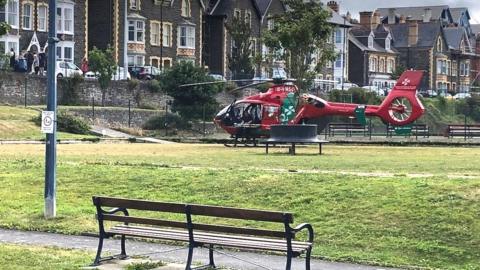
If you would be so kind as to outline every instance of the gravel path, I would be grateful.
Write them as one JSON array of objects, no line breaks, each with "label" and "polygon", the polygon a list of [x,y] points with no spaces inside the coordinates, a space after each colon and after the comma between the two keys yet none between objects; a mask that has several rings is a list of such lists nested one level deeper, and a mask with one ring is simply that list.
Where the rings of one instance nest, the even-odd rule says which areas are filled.
[{"label": "gravel path", "polygon": [[[43,246],[56,246],[62,248],[84,249],[95,252],[98,244],[97,238],[85,236],[74,236],[50,233],[38,232],[31,232],[0,229],[0,243],[10,243]],[[220,250],[215,255],[216,264],[220,266],[236,269],[248,270],[267,269],[284,269],[285,265],[285,256],[266,255],[258,253],[242,252],[235,252],[228,250]],[[184,263],[187,255],[187,250],[179,246],[172,246],[161,244],[129,240],[126,246],[128,255],[146,255],[154,260],[159,260],[167,262],[173,262]],[[393,269],[387,268],[341,263],[337,263],[318,260],[312,260],[312,270],[372,270]],[[120,245],[118,240],[109,240],[105,241],[104,250],[113,254],[118,254]],[[208,250],[202,249],[197,249],[193,261],[206,263],[208,260]],[[304,260],[300,259],[295,259],[292,269],[304,269]],[[240,260],[224,255],[227,253],[243,260]],[[246,263],[245,261],[252,262],[264,267]]]}]

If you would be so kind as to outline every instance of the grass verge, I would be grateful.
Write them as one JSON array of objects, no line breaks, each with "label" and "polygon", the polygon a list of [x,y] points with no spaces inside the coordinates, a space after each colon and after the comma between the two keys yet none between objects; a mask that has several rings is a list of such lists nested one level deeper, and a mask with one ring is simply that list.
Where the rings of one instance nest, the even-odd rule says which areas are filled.
[{"label": "grass verge", "polygon": [[[47,221],[43,219],[43,162],[44,148],[40,146],[0,146],[0,199],[0,227],[76,234],[98,231],[94,216],[95,210],[91,202],[91,195],[103,195],[145,199],[288,211],[293,212],[297,223],[308,222],[314,225],[315,232],[314,255],[334,260],[377,263],[383,265],[415,266],[445,269],[480,269],[480,222],[480,176],[478,172],[480,148],[437,148],[326,146],[324,156],[315,155],[316,147],[298,148],[299,156],[288,156],[285,149],[275,149],[271,155],[264,155],[263,149],[234,149],[208,145],[136,145],[59,145],[58,166],[58,218]],[[238,220],[235,225],[251,225]],[[222,222],[218,220],[202,220],[206,222]]]},{"label": "grass verge", "polygon": [[21,245],[0,244],[0,268],[12,270],[22,270],[26,269],[33,270],[49,270],[53,269],[58,270],[69,270],[78,269],[91,263],[91,259],[95,254],[84,251],[64,249],[48,247],[36,247]]}]

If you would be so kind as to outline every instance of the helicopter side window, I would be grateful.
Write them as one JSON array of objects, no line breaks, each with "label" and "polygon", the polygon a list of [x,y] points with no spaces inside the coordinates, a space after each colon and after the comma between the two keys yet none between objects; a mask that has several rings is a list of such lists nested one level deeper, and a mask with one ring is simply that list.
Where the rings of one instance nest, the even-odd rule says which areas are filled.
[{"label": "helicopter side window", "polygon": [[249,104],[245,109],[242,116],[242,119],[244,123],[256,124],[260,124],[261,122],[262,115],[260,114],[262,113],[260,104]]}]

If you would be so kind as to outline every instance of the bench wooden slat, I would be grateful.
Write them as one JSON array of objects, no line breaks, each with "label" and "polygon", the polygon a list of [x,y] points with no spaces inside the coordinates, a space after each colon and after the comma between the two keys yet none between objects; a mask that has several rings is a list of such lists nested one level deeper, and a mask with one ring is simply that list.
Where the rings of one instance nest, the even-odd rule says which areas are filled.
[{"label": "bench wooden slat", "polygon": [[[200,231],[194,231],[194,235],[202,235],[213,236],[228,237],[237,239],[252,240],[259,240],[267,242],[285,242],[285,240],[284,239],[272,238],[265,238],[253,237],[236,235],[226,234],[220,234],[214,233],[216,234]],[[133,227],[140,230],[152,231],[156,232],[157,231],[172,231],[170,230],[161,228],[151,227],[133,226],[129,225],[125,225],[119,224],[121,225],[116,225],[115,228],[131,228]],[[305,244],[305,242],[297,241],[292,241],[292,244]],[[284,237],[286,233],[282,232],[281,232]],[[277,237],[275,236],[270,236],[273,237]],[[282,236],[277,236],[280,237]]]},{"label": "bench wooden slat", "polygon": [[287,213],[272,211],[255,210],[234,208],[224,207],[208,206],[198,205],[191,205],[191,215],[197,215],[226,218],[248,220],[264,221],[273,222],[282,222],[286,221],[289,223],[293,223],[293,216],[291,213]]},{"label": "bench wooden slat", "polygon": [[[240,248],[258,249],[276,251],[287,251],[287,247],[286,243],[269,243],[254,241],[245,241],[228,238],[214,237],[208,237],[199,235],[195,235],[195,242],[203,244],[212,244]],[[165,240],[176,241],[188,242],[188,232],[183,235],[179,233],[155,233],[144,231],[114,229],[113,229],[109,233],[113,233],[125,235],[133,237],[140,237]],[[306,250],[310,245],[300,246],[296,245],[292,245],[292,249],[297,252],[302,252]]]},{"label": "bench wooden slat", "polygon": [[185,222],[179,222],[175,221],[158,219],[148,218],[143,218],[131,216],[123,216],[117,215],[103,214],[104,220],[122,222],[141,224],[149,225],[162,226],[178,228],[187,228],[187,223]]},{"label": "bench wooden slat", "polygon": [[93,201],[95,205],[110,207],[117,207],[131,209],[153,211],[159,211],[173,213],[185,213],[186,204],[172,203],[158,202],[142,200],[135,200],[119,198],[101,197],[93,197]]}]

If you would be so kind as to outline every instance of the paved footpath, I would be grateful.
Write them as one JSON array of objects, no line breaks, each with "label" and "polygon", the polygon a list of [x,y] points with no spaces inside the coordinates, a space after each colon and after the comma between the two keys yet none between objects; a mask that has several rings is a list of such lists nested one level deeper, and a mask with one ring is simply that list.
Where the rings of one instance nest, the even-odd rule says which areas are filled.
[{"label": "paved footpath", "polygon": [[[50,233],[38,232],[31,232],[0,229],[0,243],[11,243],[44,246],[53,246],[64,248],[82,249],[92,251],[96,251],[98,241],[96,237],[80,236],[74,236]],[[222,250],[215,254],[216,265],[237,269],[247,270],[268,269],[284,269],[285,265],[285,256],[266,255],[258,253],[242,252],[237,252]],[[129,240],[126,246],[128,255],[144,255],[149,257],[153,260],[159,260],[167,262],[173,262],[184,263],[188,251],[180,246],[172,246],[161,244]],[[374,270],[393,269],[389,268],[377,267],[343,263],[337,263],[318,260],[312,260],[312,270]],[[104,250],[113,254],[119,254],[120,241],[108,239],[104,245]],[[208,262],[208,250],[204,249],[197,249],[194,258],[194,262]],[[300,259],[295,259],[292,269],[304,269],[304,260]],[[242,259],[240,260],[224,255],[226,253]],[[254,262],[256,265],[246,263],[245,261]]]}]

